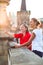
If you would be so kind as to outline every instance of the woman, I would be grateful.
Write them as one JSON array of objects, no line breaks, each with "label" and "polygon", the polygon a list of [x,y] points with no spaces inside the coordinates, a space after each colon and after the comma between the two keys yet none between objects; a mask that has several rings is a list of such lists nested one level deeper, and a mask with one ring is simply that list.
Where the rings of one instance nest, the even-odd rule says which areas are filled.
[{"label": "woman", "polygon": [[42,29],[41,28],[37,28],[38,24],[38,23],[37,19],[33,18],[32,18],[30,22],[30,25],[33,29],[32,34],[29,40],[27,40],[29,41],[25,43],[17,46],[15,47],[21,47],[30,45],[31,41],[32,43],[32,51],[36,54],[41,57],[43,56],[43,51],[42,44],[43,46],[42,39]]},{"label": "woman", "polygon": [[[5,33],[9,34],[9,35],[14,37],[15,38],[19,38],[20,40],[20,45],[23,44],[28,41],[31,36],[31,35],[28,31],[28,26],[26,24],[22,24],[20,27],[20,33],[16,34],[11,34],[7,32]],[[31,50],[31,44],[30,46],[26,46],[27,48]],[[17,46],[16,44],[15,47]]]}]

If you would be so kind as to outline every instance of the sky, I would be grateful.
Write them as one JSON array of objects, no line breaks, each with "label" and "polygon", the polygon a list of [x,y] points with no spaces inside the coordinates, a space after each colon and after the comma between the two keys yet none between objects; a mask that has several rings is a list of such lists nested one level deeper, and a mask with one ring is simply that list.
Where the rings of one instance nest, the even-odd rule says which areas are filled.
[{"label": "sky", "polygon": [[[30,14],[31,19],[33,17],[39,18],[43,18],[43,0],[26,0],[26,8],[28,12],[30,9],[31,12],[31,16]],[[22,0],[11,0],[9,6],[7,8],[7,12],[15,13],[14,14],[16,17],[17,11],[20,11],[21,5]]]}]

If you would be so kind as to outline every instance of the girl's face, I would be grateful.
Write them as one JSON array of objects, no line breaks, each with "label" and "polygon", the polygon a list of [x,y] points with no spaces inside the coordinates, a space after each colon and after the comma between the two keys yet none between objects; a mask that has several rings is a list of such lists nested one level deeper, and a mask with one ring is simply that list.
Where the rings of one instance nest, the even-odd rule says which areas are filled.
[{"label": "girl's face", "polygon": [[36,26],[35,22],[32,20],[30,22],[30,27],[33,28],[35,27],[33,26]]},{"label": "girl's face", "polygon": [[20,28],[21,32],[26,32],[27,29],[26,28],[24,25],[21,25]]}]

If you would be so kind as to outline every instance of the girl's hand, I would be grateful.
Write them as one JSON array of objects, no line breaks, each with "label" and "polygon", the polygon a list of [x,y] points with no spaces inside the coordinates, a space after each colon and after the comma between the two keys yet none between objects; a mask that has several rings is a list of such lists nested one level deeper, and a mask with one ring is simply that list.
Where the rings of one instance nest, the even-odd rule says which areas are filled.
[{"label": "girl's hand", "polygon": [[13,37],[13,33],[9,32],[10,31],[5,31],[5,33],[11,37]]}]

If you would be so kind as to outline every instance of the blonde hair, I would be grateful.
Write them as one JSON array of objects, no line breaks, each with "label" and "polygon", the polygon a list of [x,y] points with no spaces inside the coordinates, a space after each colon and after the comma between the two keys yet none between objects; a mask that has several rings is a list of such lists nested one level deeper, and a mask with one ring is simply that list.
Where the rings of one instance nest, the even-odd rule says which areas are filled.
[{"label": "blonde hair", "polygon": [[26,32],[28,32],[28,25],[24,23],[25,24],[21,24],[20,29],[23,25],[26,29]]}]

